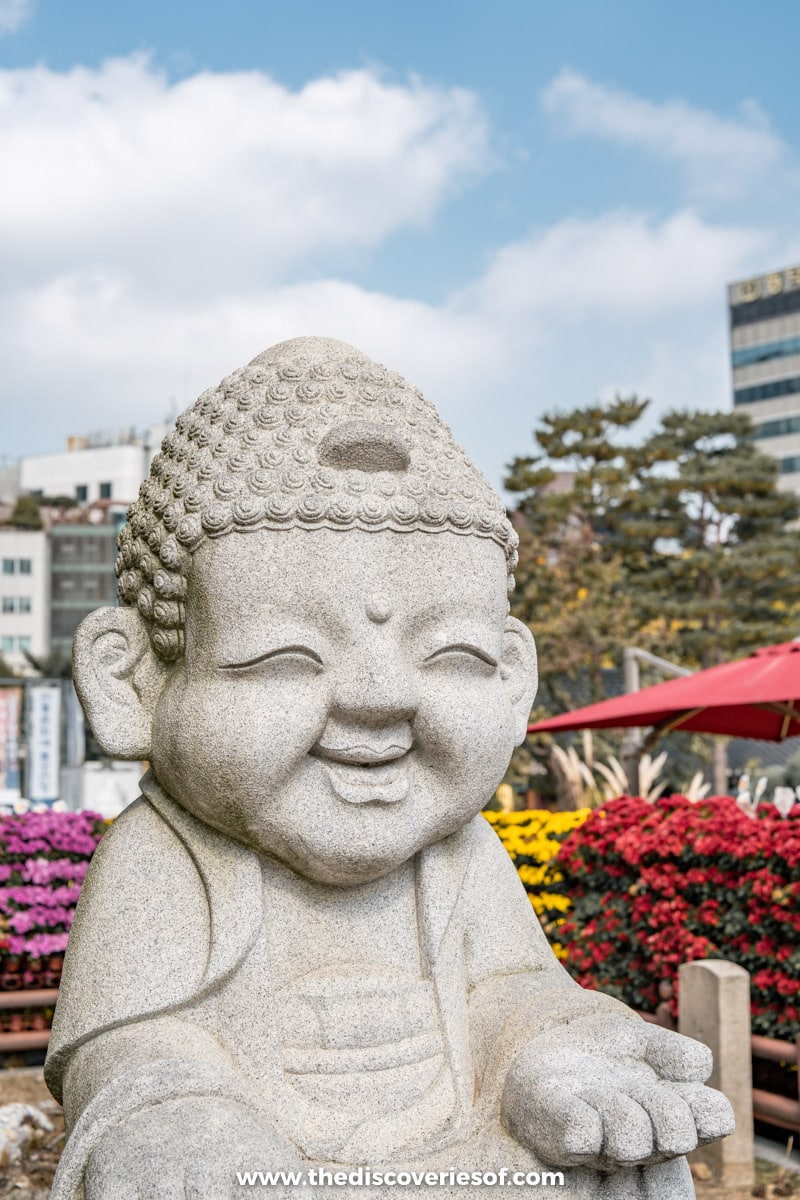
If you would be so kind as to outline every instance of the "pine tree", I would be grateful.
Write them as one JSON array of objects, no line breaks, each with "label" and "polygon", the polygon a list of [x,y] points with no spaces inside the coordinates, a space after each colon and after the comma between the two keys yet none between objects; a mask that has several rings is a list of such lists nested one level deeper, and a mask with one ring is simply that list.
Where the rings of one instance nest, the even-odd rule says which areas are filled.
[{"label": "pine tree", "polygon": [[540,701],[549,712],[563,711],[603,696],[602,668],[620,661],[623,646],[634,639],[639,625],[627,587],[624,563],[610,536],[630,485],[631,449],[619,441],[644,412],[648,401],[617,396],[610,405],[597,404],[571,413],[545,415],[534,435],[540,454],[513,460],[504,486],[521,496],[514,519],[520,534],[520,557],[511,612],[533,628],[539,649],[541,681]]},{"label": "pine tree", "polygon": [[671,412],[639,446],[631,443],[630,432],[647,407],[647,400],[617,397],[612,403],[544,417],[534,434],[540,454],[512,461],[505,487],[521,496],[514,519],[521,533],[520,560],[511,611],[531,626],[540,645],[545,708],[554,713],[602,696],[602,666],[619,664],[623,645],[634,644],[694,667],[706,666],[800,634],[800,554],[795,523],[800,515],[799,497],[778,488],[778,464],[755,445],[749,419],[741,413]]},{"label": "pine tree", "polygon": [[778,489],[778,463],[757,448],[748,416],[736,413],[675,412],[664,417],[660,428],[647,439],[632,460],[636,477],[618,514],[614,539],[624,558],[632,597],[642,625],[660,626],[673,654],[689,665],[705,667],[737,656],[762,645],[787,639],[799,633],[800,557],[796,531],[790,526],[800,515],[800,500],[794,493]]}]

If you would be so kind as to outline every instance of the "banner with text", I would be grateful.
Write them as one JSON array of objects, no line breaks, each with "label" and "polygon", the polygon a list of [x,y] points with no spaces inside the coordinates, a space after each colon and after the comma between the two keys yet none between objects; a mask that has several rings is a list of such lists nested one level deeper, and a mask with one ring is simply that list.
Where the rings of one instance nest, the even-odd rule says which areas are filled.
[{"label": "banner with text", "polygon": [[20,799],[21,791],[19,745],[20,733],[20,721],[22,701],[22,688],[13,686],[7,687],[0,687],[0,803],[12,803]]},{"label": "banner with text", "polygon": [[28,694],[27,745],[27,797],[31,803],[51,803],[59,798],[60,752],[60,713],[61,689],[57,686],[30,686]]}]

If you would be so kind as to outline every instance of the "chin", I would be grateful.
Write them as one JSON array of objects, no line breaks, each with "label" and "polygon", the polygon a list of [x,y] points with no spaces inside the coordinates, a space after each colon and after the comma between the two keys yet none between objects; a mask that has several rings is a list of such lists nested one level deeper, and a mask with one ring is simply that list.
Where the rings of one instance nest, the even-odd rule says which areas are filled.
[{"label": "chin", "polygon": [[323,852],[316,852],[310,847],[304,847],[304,852],[293,856],[287,864],[300,875],[314,882],[329,885],[347,887],[371,882],[389,874],[413,856],[418,848],[415,844],[405,852],[395,844],[384,853],[376,852],[375,847],[366,847],[361,851],[352,842],[338,852],[329,847]]}]

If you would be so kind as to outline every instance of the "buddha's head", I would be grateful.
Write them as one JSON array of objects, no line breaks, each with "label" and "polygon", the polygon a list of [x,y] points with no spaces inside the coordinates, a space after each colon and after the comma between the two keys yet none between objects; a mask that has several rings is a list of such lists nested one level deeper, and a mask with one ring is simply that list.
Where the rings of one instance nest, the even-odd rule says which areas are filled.
[{"label": "buddha's head", "polygon": [[524,732],[536,685],[535,652],[529,630],[508,615],[507,592],[516,558],[516,537],[500,501],[420,392],[343,343],[309,337],[277,345],[203,395],[176,421],[121,532],[117,567],[121,608],[96,610],[82,623],[75,640],[75,683],[101,746],[115,757],[150,759],[159,782],[179,803],[211,826],[321,882],[351,884],[380,876],[469,821],[492,794]]}]

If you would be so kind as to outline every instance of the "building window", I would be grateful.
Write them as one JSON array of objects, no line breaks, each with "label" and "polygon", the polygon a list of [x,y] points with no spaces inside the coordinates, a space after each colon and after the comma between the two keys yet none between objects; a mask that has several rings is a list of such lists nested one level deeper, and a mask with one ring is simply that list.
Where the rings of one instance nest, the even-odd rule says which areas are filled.
[{"label": "building window", "polygon": [[761,423],[754,428],[752,436],[757,439],[790,435],[794,433],[800,432],[800,416],[781,418]]},{"label": "building window", "polygon": [[796,393],[800,392],[800,377],[791,377],[776,381],[738,389],[734,390],[734,405],[754,403],[758,401]]},{"label": "building window", "polygon": [[31,575],[32,571],[32,559],[19,559],[19,574]]},{"label": "building window", "polygon": [[800,472],[800,455],[786,457],[780,460],[780,472],[784,474]]},{"label": "building window", "polygon": [[20,613],[32,613],[32,598],[27,596],[21,596],[19,599],[19,609]]},{"label": "building window", "polygon": [[101,482],[99,485],[99,499],[110,499],[112,496],[112,482]]},{"label": "building window", "polygon": [[800,354],[800,337],[794,337],[732,351],[732,367],[739,367],[783,357]]},{"label": "building window", "polygon": [[3,559],[2,568],[2,573],[5,575],[10,575],[15,573],[15,559]]},{"label": "building window", "polygon": [[29,636],[20,636],[17,640],[18,647],[21,652],[30,652],[31,644],[31,640]]},{"label": "building window", "polygon": [[2,599],[2,613],[12,613],[16,611],[16,598],[5,596]]},{"label": "building window", "polygon": [[78,503],[85,503],[88,499],[88,485],[76,485],[75,490],[75,498]]},{"label": "building window", "polygon": [[14,649],[14,638],[10,636],[3,636],[0,643],[2,649],[2,653],[5,654],[13,653]]}]

